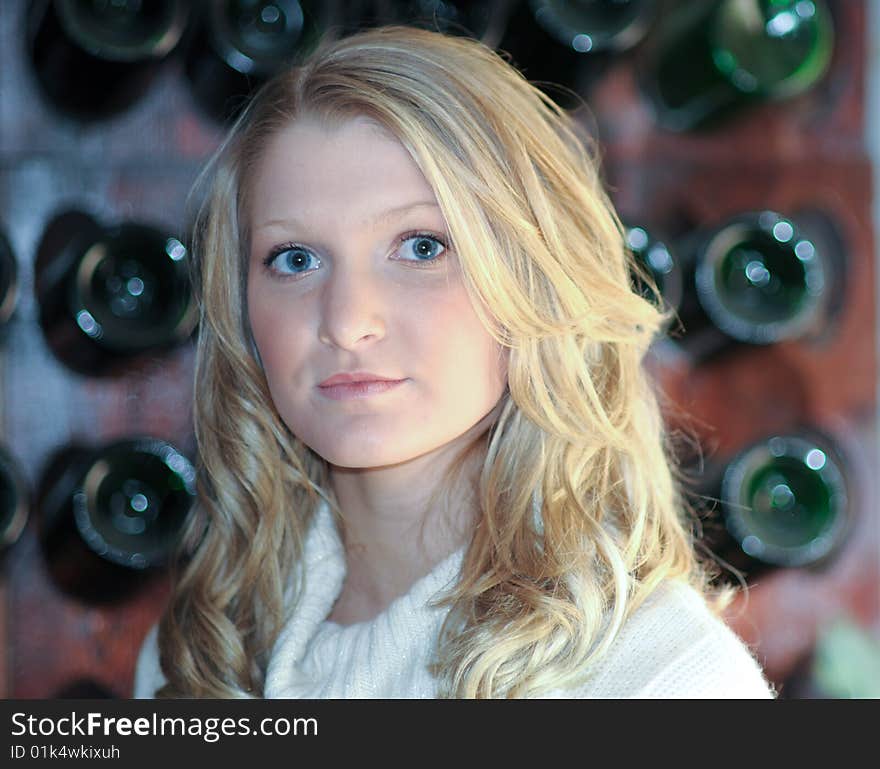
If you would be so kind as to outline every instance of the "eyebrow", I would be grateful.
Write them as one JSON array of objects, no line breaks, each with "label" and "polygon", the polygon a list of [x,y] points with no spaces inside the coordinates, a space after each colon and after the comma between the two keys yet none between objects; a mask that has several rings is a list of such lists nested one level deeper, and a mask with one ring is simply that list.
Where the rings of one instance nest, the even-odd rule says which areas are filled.
[{"label": "eyebrow", "polygon": [[[369,222],[374,226],[399,216],[411,210],[426,207],[440,208],[439,204],[435,201],[419,201],[421,202],[410,203],[388,209],[372,218]],[[292,225],[302,227],[306,226],[298,219],[294,215],[286,218],[269,220],[257,226],[257,230],[272,226],[287,226]]]}]

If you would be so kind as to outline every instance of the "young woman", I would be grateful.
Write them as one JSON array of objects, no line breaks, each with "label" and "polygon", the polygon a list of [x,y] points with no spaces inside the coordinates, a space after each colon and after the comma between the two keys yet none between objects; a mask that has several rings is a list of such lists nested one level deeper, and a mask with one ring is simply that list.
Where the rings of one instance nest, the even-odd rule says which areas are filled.
[{"label": "young woman", "polygon": [[497,54],[475,40],[404,27],[383,27],[325,43],[305,63],[274,78],[255,97],[205,170],[209,185],[197,223],[194,249],[202,312],[197,353],[195,410],[199,457],[199,497],[167,610],[145,640],[136,666],[136,697],[773,697],[756,660],[716,613],[729,595],[714,594],[697,559],[668,436],[642,360],[664,317],[634,290],[620,226],[576,122]]}]

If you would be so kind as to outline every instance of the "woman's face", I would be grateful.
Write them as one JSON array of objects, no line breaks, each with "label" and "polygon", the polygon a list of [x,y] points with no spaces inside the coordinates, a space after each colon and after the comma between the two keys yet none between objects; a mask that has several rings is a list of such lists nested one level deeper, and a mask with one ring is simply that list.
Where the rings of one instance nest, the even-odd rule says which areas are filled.
[{"label": "woman's face", "polygon": [[[489,413],[499,401],[507,380],[507,356],[480,323],[466,292],[457,256],[448,246],[448,229],[431,187],[402,145],[373,121],[359,118],[330,127],[308,120],[299,121],[274,136],[252,176],[250,211],[251,234],[247,292],[250,324],[276,408],[293,433],[327,461],[339,467],[368,468],[405,462],[450,444]],[[392,386],[364,385],[342,389],[320,386],[331,376],[360,371],[400,382]]]}]

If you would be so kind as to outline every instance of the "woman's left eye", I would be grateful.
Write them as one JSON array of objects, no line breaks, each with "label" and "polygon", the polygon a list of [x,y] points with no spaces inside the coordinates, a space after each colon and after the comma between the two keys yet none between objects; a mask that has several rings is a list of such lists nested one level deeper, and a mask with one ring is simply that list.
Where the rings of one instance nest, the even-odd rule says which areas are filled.
[{"label": "woman's left eye", "polygon": [[402,252],[406,255],[404,261],[431,263],[438,261],[447,250],[446,242],[440,237],[426,233],[411,233],[401,237],[400,242]]}]

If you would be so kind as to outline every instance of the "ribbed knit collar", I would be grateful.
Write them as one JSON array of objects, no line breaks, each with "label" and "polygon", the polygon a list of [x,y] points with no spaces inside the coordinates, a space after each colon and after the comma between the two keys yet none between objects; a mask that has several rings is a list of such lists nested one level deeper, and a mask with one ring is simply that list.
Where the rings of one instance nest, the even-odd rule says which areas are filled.
[{"label": "ribbed knit collar", "polygon": [[464,546],[448,556],[373,619],[345,626],[329,622],[327,618],[341,592],[346,573],[344,546],[328,505],[321,501],[306,537],[304,552],[304,584],[299,603],[278,637],[268,665],[265,688],[266,698],[435,696],[426,665],[436,644],[436,634],[448,609],[429,606],[431,599],[453,585],[459,574],[465,551]]}]

